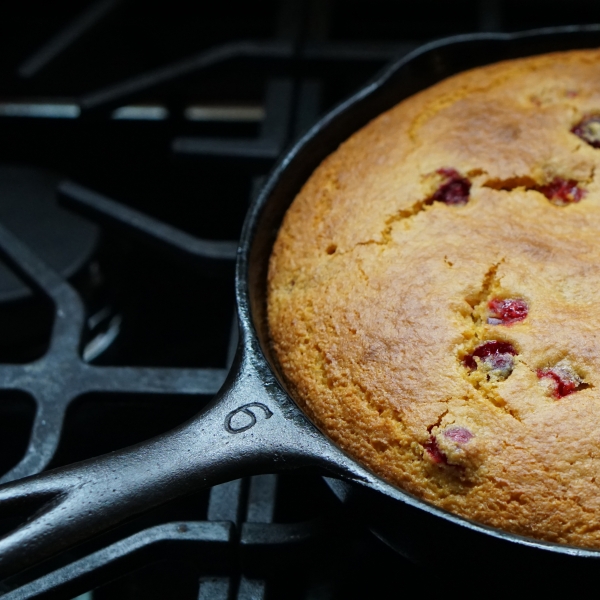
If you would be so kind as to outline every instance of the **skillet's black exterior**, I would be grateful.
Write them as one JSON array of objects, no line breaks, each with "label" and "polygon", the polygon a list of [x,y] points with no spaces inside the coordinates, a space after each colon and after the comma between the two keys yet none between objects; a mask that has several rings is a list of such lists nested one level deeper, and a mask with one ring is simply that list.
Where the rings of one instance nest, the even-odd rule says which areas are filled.
[{"label": "skillet's black exterior", "polygon": [[487,564],[490,558],[510,564],[538,564],[547,569],[557,563],[577,569],[600,559],[600,552],[535,541],[473,523],[431,506],[387,484],[340,451],[311,424],[286,393],[270,360],[265,313],[265,282],[268,259],[281,219],[298,190],[322,159],[369,120],[406,97],[456,72],[505,59],[565,49],[600,46],[600,27],[573,27],[538,31],[514,35],[498,34],[467,35],[427,45],[389,68],[384,74],[323,119],[281,160],[248,214],[239,249],[236,280],[241,337],[237,360],[224,387],[210,406],[189,422],[167,434],[130,448],[0,487],[0,517],[14,512],[34,515],[23,525],[0,540],[0,573],[9,574],[34,564],[145,510],[203,486],[249,474],[307,466],[318,467],[333,476],[359,485],[332,483],[333,489],[350,505],[357,504],[376,532],[397,550],[417,560],[436,561],[441,555],[448,566],[456,556],[461,562]]}]

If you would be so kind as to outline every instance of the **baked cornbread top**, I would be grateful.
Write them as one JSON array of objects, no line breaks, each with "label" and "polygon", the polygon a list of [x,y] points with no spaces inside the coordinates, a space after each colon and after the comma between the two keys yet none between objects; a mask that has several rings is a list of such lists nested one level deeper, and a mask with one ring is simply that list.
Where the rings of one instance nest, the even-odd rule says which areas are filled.
[{"label": "baked cornbread top", "polygon": [[291,392],[307,413],[335,442],[382,477],[412,493],[452,512],[502,529],[555,542],[600,549],[600,189],[595,171],[600,162],[600,59],[600,50],[553,54],[496,64],[459,74],[409,98],[369,123],[322,163],[297,196],[286,215],[273,250],[269,269],[268,314],[273,348]]}]

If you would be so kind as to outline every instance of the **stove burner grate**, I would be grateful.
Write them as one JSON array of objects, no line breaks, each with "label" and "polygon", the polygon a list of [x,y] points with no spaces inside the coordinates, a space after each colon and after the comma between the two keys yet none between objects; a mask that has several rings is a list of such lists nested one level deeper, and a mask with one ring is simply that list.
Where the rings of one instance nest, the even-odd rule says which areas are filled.
[{"label": "stove burner grate", "polygon": [[[193,369],[142,367],[97,366],[84,362],[79,352],[85,317],[84,306],[78,294],[70,284],[50,268],[13,234],[0,224],[0,249],[8,262],[28,283],[48,297],[55,305],[55,317],[48,351],[40,359],[28,364],[0,365],[0,388],[6,390],[19,390],[27,393],[35,400],[37,409],[29,445],[21,462],[3,476],[1,482],[7,482],[39,472],[49,464],[57,448],[65,412],[70,402],[83,394],[93,392],[132,392],[152,394],[182,394],[211,395],[217,392],[226,375],[225,369]],[[122,215],[126,220],[145,226],[144,233],[157,233],[161,241],[175,242],[177,248],[185,246],[185,242],[192,240],[190,251],[203,259],[212,258],[211,249],[222,260],[232,260],[232,244],[193,239],[188,235],[144,217],[129,209],[123,209]],[[62,191],[70,192],[75,197],[95,200],[95,207],[112,209],[111,216],[119,216],[118,205],[70,183],[65,183]]]}]

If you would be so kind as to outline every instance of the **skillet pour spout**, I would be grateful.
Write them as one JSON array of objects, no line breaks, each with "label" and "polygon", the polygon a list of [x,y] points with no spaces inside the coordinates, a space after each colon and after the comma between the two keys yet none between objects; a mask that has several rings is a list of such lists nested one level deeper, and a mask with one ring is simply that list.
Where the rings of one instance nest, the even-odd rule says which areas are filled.
[{"label": "skillet pour spout", "polygon": [[175,430],[146,442],[93,459],[7,484],[0,488],[0,510],[2,515],[36,513],[21,526],[0,539],[0,572],[4,577],[38,562],[112,527],[130,517],[198,489],[250,474],[285,470],[305,466],[317,466],[337,476],[354,477],[352,462],[316,430],[279,387],[272,375],[262,372],[247,347],[239,353],[230,376],[220,393],[206,410]]}]

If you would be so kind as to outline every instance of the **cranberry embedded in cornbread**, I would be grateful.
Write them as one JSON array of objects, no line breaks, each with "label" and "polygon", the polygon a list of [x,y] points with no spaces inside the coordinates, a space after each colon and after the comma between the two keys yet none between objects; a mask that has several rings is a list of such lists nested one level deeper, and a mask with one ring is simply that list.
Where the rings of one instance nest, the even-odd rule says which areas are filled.
[{"label": "cranberry embedded in cornbread", "polygon": [[458,444],[466,444],[474,437],[472,433],[467,429],[463,427],[450,427],[444,431],[444,436],[448,438]]},{"label": "cranberry embedded in cornbread", "polygon": [[490,325],[510,325],[524,320],[528,315],[528,305],[523,299],[504,299],[494,298],[488,302],[488,308],[490,312],[490,316],[487,321]]},{"label": "cranberry embedded in cornbread", "polygon": [[571,394],[583,387],[583,381],[575,371],[567,364],[560,363],[550,368],[538,369],[537,374],[538,378],[543,379],[549,379],[552,384],[552,393],[555,398],[561,398]]},{"label": "cranberry embedded in cornbread", "polygon": [[581,120],[581,121],[570,130],[572,132],[590,145],[595,148],[600,148],[600,115],[590,115]]},{"label": "cranberry embedded in cornbread", "polygon": [[443,176],[445,180],[432,196],[433,201],[437,201],[442,202],[448,205],[457,206],[463,205],[468,202],[471,183],[467,178],[461,176],[455,169],[449,168],[442,168],[437,171],[438,174]]},{"label": "cranberry embedded in cornbread", "polygon": [[550,202],[558,206],[564,206],[573,203],[579,202],[585,195],[585,190],[579,187],[575,180],[566,180],[556,176],[550,183],[536,188],[547,197]]},{"label": "cranberry embedded in cornbread", "polygon": [[422,445],[433,462],[437,464],[447,464],[447,457],[439,448],[435,437],[431,436],[429,441]]},{"label": "cranberry embedded in cornbread", "polygon": [[464,363],[468,368],[477,369],[477,364],[474,358],[478,357],[485,360],[500,356],[507,355],[513,356],[517,354],[516,350],[514,348],[511,343],[495,340],[491,340],[482,343],[469,355],[464,358]]},{"label": "cranberry embedded in cornbread", "polygon": [[[497,379],[505,379],[511,374],[514,367],[514,357],[517,353],[514,347],[510,343],[496,340],[491,340],[481,344],[470,354],[463,359],[463,363],[469,370],[476,370],[480,365]],[[479,364],[475,359],[476,357],[480,359]]]}]

